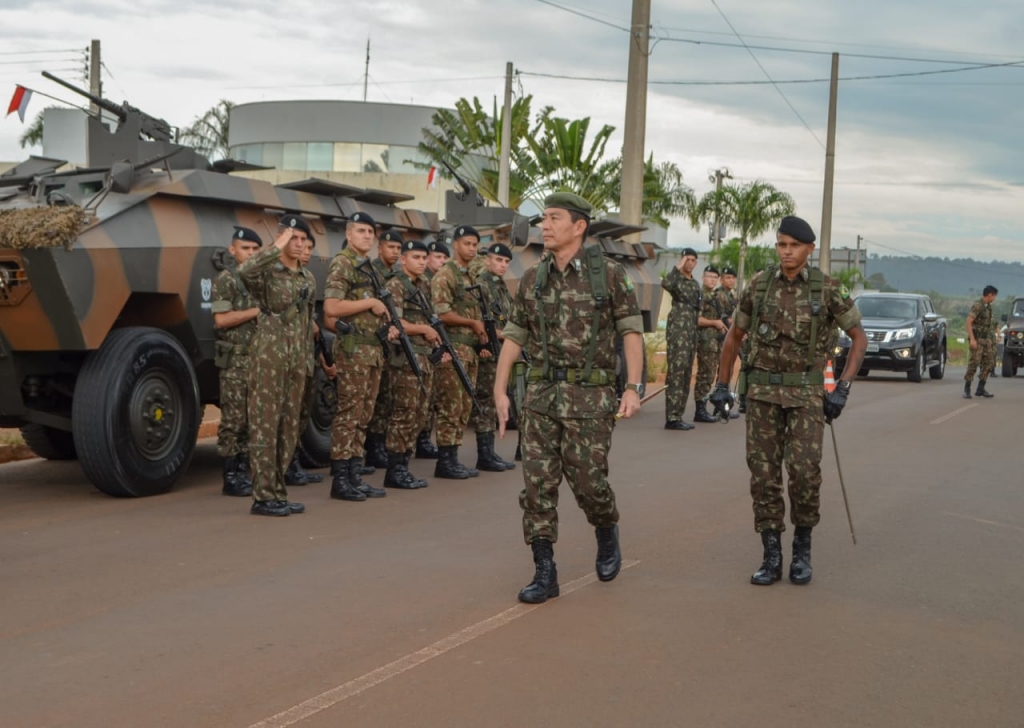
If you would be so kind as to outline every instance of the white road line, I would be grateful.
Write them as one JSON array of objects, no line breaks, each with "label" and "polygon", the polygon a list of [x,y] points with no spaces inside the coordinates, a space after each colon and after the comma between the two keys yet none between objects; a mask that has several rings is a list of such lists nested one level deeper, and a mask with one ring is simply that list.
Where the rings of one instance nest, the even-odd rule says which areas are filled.
[{"label": "white road line", "polygon": [[[286,728],[403,673],[501,627],[533,611],[543,605],[520,604],[503,612],[450,635],[428,646],[318,695],[253,725],[249,728]],[[561,593],[563,597],[597,581],[596,574],[591,573],[562,586]],[[623,561],[622,571],[639,564],[638,560]]]},{"label": "white road line", "polygon": [[989,525],[1016,530],[1024,532],[1024,528],[1015,525],[998,522],[980,518],[968,515],[951,512],[943,512],[949,516],[969,520],[980,524]]},{"label": "white road line", "polygon": [[932,421],[928,424],[935,425],[940,424],[974,407],[978,406],[978,402],[973,404],[967,405],[956,410]]}]

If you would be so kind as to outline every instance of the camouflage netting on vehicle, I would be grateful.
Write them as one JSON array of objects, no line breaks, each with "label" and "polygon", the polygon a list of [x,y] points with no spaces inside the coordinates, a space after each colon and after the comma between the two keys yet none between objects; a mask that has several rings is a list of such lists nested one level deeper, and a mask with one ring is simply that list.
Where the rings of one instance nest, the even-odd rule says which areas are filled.
[{"label": "camouflage netting on vehicle", "polygon": [[62,246],[70,250],[85,224],[87,216],[84,210],[77,206],[51,206],[0,211],[0,248],[24,249]]}]

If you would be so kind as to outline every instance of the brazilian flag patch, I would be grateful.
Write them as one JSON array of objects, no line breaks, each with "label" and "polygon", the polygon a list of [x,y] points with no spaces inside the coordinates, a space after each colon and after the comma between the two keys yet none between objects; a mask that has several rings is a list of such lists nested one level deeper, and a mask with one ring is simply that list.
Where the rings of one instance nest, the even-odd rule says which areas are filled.
[{"label": "brazilian flag patch", "polygon": [[626,279],[627,290],[631,292],[634,291],[634,286],[633,282],[631,278],[627,276]]},{"label": "brazilian flag patch", "polygon": [[842,285],[840,288],[840,293],[843,299],[845,299],[849,298],[850,294],[850,293],[846,286]]}]

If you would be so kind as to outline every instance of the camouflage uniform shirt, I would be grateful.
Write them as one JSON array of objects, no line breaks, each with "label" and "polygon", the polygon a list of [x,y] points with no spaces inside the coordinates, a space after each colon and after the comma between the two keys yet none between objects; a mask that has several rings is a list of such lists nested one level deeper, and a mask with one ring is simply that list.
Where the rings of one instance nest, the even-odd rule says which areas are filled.
[{"label": "camouflage uniform shirt", "polygon": [[[351,247],[347,247],[332,259],[326,283],[324,297],[347,301],[375,298],[375,292],[369,278],[356,268],[367,259],[359,256]],[[353,327],[352,334],[355,338],[360,358],[368,357],[370,366],[380,366],[383,357],[380,346],[375,336],[377,331],[383,324],[383,320],[368,309],[352,316],[344,317],[344,321]],[[342,336],[336,338],[336,346],[340,348]]]},{"label": "camouflage uniform shirt", "polygon": [[[477,300],[466,289],[476,283],[467,269],[463,269],[453,260],[449,260],[434,276],[431,282],[431,296],[435,312],[440,316],[450,312],[469,319],[481,320],[481,314]],[[477,336],[469,326],[445,325],[453,342],[473,347],[479,342]]]},{"label": "camouflage uniform shirt", "polygon": [[[248,290],[241,280],[236,270],[227,269],[222,271],[214,282],[211,309],[213,314],[226,313],[234,311],[243,311],[256,307]],[[248,347],[257,328],[257,318],[227,329],[218,329],[218,339],[244,349]]]}]

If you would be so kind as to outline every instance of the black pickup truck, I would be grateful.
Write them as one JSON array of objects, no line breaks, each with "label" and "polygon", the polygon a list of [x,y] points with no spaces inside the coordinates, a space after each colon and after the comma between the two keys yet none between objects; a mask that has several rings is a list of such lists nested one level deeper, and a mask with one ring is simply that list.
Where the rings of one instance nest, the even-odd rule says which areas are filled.
[{"label": "black pickup truck", "polygon": [[[854,301],[862,316],[862,324],[868,339],[867,349],[859,376],[867,376],[871,370],[905,371],[910,382],[921,382],[926,373],[933,379],[943,379],[947,357],[947,342],[946,319],[935,312],[929,297],[921,294],[871,293],[864,292]],[[843,370],[851,342],[845,335],[841,335],[836,348],[836,360],[834,369],[838,378]]]},{"label": "black pickup truck", "polygon": [[1014,302],[1009,316],[1004,315],[1003,320],[1007,325],[1006,327],[1002,357],[1002,376],[1008,378],[1016,376],[1019,368],[1024,367],[1024,297],[1017,297]]}]

